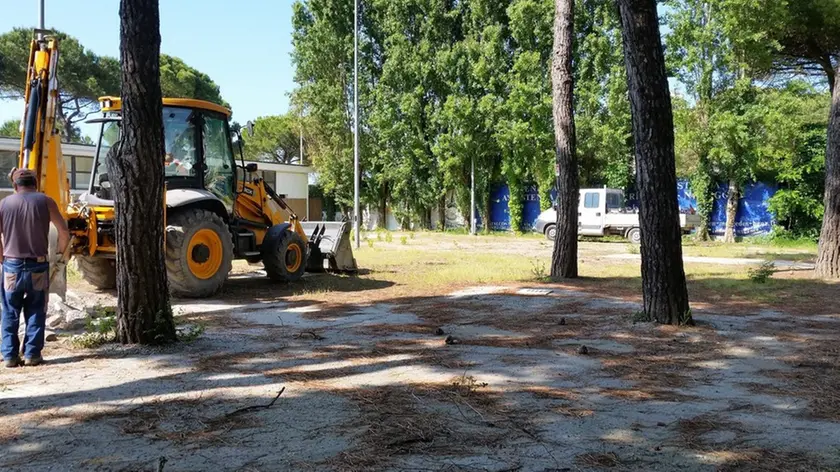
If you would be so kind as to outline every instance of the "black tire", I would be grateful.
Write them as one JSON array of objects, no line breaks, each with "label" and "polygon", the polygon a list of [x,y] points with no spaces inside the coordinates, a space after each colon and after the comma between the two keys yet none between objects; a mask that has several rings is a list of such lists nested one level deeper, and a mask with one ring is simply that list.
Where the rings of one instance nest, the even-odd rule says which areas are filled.
[{"label": "black tire", "polygon": [[[170,290],[173,295],[190,298],[205,298],[216,294],[224,284],[232,267],[233,253],[233,245],[231,233],[223,219],[213,212],[201,209],[186,209],[168,216],[166,238],[166,265]],[[212,237],[211,231],[217,235],[219,245],[209,249],[207,244],[198,243],[190,250],[190,243],[200,233]],[[194,273],[190,263],[195,266],[207,268],[208,273],[203,275]],[[213,272],[217,261],[219,267]]]},{"label": "black tire", "polygon": [[545,226],[544,233],[545,237],[550,241],[554,241],[556,238],[556,225],[552,224]]},{"label": "black tire", "polygon": [[641,233],[639,228],[632,228],[626,233],[626,238],[630,243],[635,244],[641,244]]},{"label": "black tire", "polygon": [[86,282],[98,289],[103,290],[111,290],[116,288],[116,267],[115,260],[97,257],[75,256],[76,266],[82,277]]},{"label": "black tire", "polygon": [[306,245],[300,235],[294,232],[288,224],[280,224],[270,228],[263,241],[261,249],[264,266],[268,277],[274,281],[281,282],[292,282],[300,280],[306,271],[308,254]]}]

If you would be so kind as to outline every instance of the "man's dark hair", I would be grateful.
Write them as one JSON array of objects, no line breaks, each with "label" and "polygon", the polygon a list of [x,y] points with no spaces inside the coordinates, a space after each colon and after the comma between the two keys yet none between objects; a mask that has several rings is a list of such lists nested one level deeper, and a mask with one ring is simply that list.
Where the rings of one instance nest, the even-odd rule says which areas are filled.
[{"label": "man's dark hair", "polygon": [[37,186],[37,182],[35,177],[31,176],[24,176],[17,178],[14,182],[17,186],[27,188],[33,188]]}]

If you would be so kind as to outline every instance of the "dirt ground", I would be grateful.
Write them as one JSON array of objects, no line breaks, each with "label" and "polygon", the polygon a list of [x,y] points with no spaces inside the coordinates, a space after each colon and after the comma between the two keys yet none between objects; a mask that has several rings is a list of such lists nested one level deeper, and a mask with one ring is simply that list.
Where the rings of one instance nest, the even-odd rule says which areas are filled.
[{"label": "dirt ground", "polygon": [[[468,237],[421,235],[371,236],[356,256],[363,270],[358,277],[309,276],[297,286],[273,286],[253,267],[239,264],[221,295],[213,300],[177,301],[177,323],[206,328],[196,340],[160,348],[105,346],[95,349],[74,349],[63,330],[45,351],[46,366],[0,371],[0,470],[193,471],[369,470],[516,471],[636,470],[641,471],[787,471],[840,470],[840,319],[838,286],[810,279],[807,251],[779,251],[739,246],[736,260],[705,259],[702,250],[687,248],[687,269],[696,327],[660,327],[639,319],[638,262],[634,249],[620,243],[582,243],[581,281],[561,285],[543,282],[551,245],[536,238]],[[779,252],[794,254],[765,285],[749,281],[747,265]],[[86,307],[113,304],[113,294],[98,293],[76,280],[70,302]]]}]

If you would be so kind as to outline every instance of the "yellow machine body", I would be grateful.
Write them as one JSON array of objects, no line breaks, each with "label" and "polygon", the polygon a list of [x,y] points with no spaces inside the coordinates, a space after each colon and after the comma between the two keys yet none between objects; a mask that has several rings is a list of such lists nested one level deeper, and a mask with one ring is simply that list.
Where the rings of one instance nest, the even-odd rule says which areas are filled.
[{"label": "yellow machine body", "polygon": [[[206,297],[217,292],[228,277],[233,259],[244,259],[251,263],[262,262],[269,277],[277,282],[299,280],[306,271],[356,271],[349,242],[349,227],[344,223],[302,223],[285,202],[257,173],[257,163],[248,163],[235,160],[233,135],[229,125],[230,109],[210,102],[185,98],[163,98],[164,132],[168,150],[160,163],[165,169],[176,168],[176,174],[167,174],[164,202],[166,223],[166,262],[170,288],[179,296]],[[66,219],[72,236],[71,249],[83,278],[98,288],[114,288],[116,281],[115,211],[107,171],[107,148],[119,145],[122,103],[118,97],[102,97],[100,101],[101,117],[88,122],[101,124],[90,187],[77,201],[71,202],[68,178],[56,124],[56,106],[58,98],[57,70],[59,47],[57,39],[39,34],[31,46],[25,96],[26,108],[22,125],[19,167],[32,169],[38,176],[38,189],[56,200]],[[175,158],[179,153],[192,158],[182,162]]]}]

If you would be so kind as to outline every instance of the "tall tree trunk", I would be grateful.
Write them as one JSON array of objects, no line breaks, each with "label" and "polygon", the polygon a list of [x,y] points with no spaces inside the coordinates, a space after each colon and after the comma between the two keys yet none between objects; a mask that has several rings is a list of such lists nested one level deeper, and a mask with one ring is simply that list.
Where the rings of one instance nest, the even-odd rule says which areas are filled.
[{"label": "tall tree trunk", "polygon": [[444,195],[439,199],[438,204],[438,223],[437,231],[445,231],[446,227],[446,192],[444,192]]},{"label": "tall tree trunk", "polygon": [[624,48],[632,115],[636,160],[636,175],[640,206],[641,252],[641,268],[644,312],[659,323],[676,324],[691,322],[682,254],[678,207],[675,162],[673,116],[655,0],[619,0]]},{"label": "tall tree trunk", "polygon": [[[699,151],[698,165],[691,179],[691,184],[697,205],[697,213],[701,221],[696,234],[696,239],[704,242],[710,240],[710,227],[715,198],[715,187],[709,160],[709,150],[704,143]],[[700,113],[700,124],[704,129],[708,129],[709,115],[709,104],[712,100],[711,93],[712,87],[711,76],[703,89],[707,89],[706,96],[702,97],[697,107]]]},{"label": "tall tree trunk", "polygon": [[170,303],[164,256],[164,172],[162,161],[164,150],[159,60],[160,52],[159,11],[158,0],[121,0],[119,13],[121,21],[120,38],[122,117],[122,133],[119,153],[115,152],[110,162],[109,171],[115,194],[117,260],[118,333],[121,343],[157,344],[174,341],[176,336]]},{"label": "tall tree trunk", "polygon": [[695,237],[697,241],[705,242],[710,240],[710,222],[714,204],[714,197],[713,180],[710,174],[707,156],[701,156],[699,162],[698,168],[691,180],[692,191],[694,194],[697,204],[696,213],[700,218],[700,222]]},{"label": "tall tree trunk", "polygon": [[491,223],[491,201],[489,189],[484,200],[485,205],[484,206],[484,213],[482,216],[483,220],[484,232],[485,234],[489,234],[492,230]]},{"label": "tall tree trunk", "polygon": [[736,241],[735,226],[737,214],[738,204],[740,197],[740,191],[738,183],[734,180],[730,180],[729,185],[726,210],[726,221],[724,239],[724,243],[735,243]]},{"label": "tall tree trunk", "polygon": [[835,82],[832,94],[832,103],[828,128],[826,159],[825,206],[825,213],[820,238],[818,256],[816,264],[816,274],[823,278],[840,278],[840,65],[835,74]]},{"label": "tall tree trunk", "polygon": [[57,106],[57,110],[58,120],[62,129],[61,134],[61,141],[67,143],[71,143],[73,136],[73,127],[66,115],[63,105],[59,103]]},{"label": "tall tree trunk", "polygon": [[378,214],[379,220],[377,225],[377,229],[385,229],[387,225],[387,206],[388,186],[386,182],[383,186],[383,190],[380,198],[378,210]]},{"label": "tall tree trunk", "polygon": [[579,188],[573,101],[574,81],[572,60],[573,56],[574,26],[574,0],[555,0],[554,37],[552,75],[554,132],[555,136],[558,199],[555,243],[552,258],[551,277],[556,280],[578,277],[577,251],[578,247],[578,210]]}]

